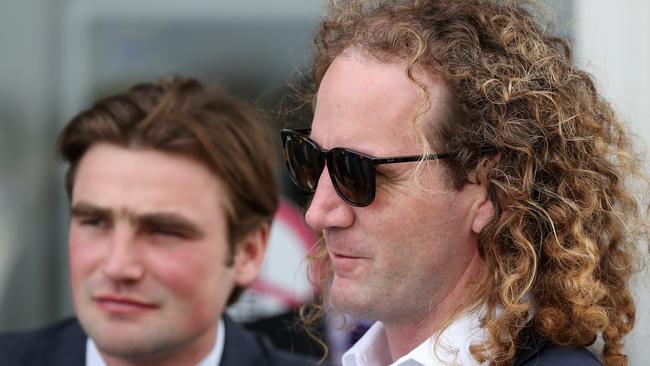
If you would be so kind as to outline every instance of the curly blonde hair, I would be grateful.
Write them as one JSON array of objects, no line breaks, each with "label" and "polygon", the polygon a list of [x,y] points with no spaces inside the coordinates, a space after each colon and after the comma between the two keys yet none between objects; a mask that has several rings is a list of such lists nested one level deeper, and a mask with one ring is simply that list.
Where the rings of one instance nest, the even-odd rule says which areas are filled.
[{"label": "curly blonde hair", "polygon": [[[427,87],[414,76],[416,68],[443,77],[453,95],[446,119],[418,130],[429,145],[451,153],[454,158],[446,160],[457,189],[466,184],[472,172],[489,160],[491,168],[484,178],[496,213],[479,237],[479,249],[490,273],[479,280],[477,304],[485,304],[488,310],[482,324],[490,334],[485,344],[472,346],[472,354],[478,361],[496,365],[511,365],[527,323],[556,346],[591,346],[600,335],[604,344],[600,357],[606,366],[627,365],[622,339],[634,326],[635,308],[629,287],[637,245],[649,237],[646,228],[647,200],[632,189],[635,184],[645,196],[649,182],[642,172],[641,160],[632,147],[623,125],[593,84],[592,77],[572,64],[570,45],[563,39],[549,35],[538,21],[538,8],[529,2],[500,0],[478,0],[332,1],[315,37],[314,91],[319,85],[332,60],[348,49],[358,50],[384,61],[398,60],[406,63],[407,74],[427,98],[422,105],[428,109]],[[311,258],[312,280],[322,292],[316,306],[302,314],[307,325],[321,315],[332,273],[324,242],[320,241]]]}]

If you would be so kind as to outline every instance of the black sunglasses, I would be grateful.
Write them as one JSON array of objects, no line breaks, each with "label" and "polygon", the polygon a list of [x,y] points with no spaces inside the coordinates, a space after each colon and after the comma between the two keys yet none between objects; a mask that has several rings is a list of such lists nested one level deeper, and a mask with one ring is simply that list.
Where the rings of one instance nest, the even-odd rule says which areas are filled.
[{"label": "black sunglasses", "polygon": [[449,153],[378,158],[362,154],[346,148],[337,147],[329,150],[324,150],[308,137],[310,130],[295,130],[283,129],[281,133],[284,150],[284,158],[292,179],[299,188],[310,193],[314,193],[321,174],[326,165],[334,187],[342,199],[347,203],[353,206],[362,207],[368,206],[374,199],[376,190],[375,169],[377,165],[449,158]]}]

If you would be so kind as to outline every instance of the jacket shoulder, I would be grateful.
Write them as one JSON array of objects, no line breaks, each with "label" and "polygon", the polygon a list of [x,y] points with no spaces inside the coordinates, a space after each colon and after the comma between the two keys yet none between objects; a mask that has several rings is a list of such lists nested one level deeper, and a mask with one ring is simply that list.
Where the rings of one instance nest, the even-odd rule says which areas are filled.
[{"label": "jacket shoulder", "polygon": [[224,349],[220,366],[309,366],[318,364],[316,360],[306,356],[291,353],[280,350],[274,347],[270,341],[262,336],[245,329],[228,317],[224,315],[224,321],[226,329],[225,342]]},{"label": "jacket shoulder", "polygon": [[0,365],[45,365],[49,364],[66,365],[82,365],[85,361],[85,347],[86,337],[77,320],[73,318],[69,318],[37,330],[13,332],[0,335]]},{"label": "jacket shoulder", "polygon": [[530,357],[523,363],[520,364],[523,366],[561,366],[565,365],[569,366],[601,366],[603,365],[594,354],[584,347],[572,348],[562,347],[553,345],[549,345]]},{"label": "jacket shoulder", "polygon": [[602,364],[596,356],[585,347],[564,347],[554,344],[539,333],[532,324],[523,329],[519,337],[520,344],[518,347],[516,359],[513,365],[516,366],[565,366],[602,366]]},{"label": "jacket shoulder", "polygon": [[313,366],[317,365],[317,361],[307,356],[291,353],[275,348],[267,338],[260,338],[259,340],[262,351],[265,356],[265,358],[269,360],[269,366]]}]

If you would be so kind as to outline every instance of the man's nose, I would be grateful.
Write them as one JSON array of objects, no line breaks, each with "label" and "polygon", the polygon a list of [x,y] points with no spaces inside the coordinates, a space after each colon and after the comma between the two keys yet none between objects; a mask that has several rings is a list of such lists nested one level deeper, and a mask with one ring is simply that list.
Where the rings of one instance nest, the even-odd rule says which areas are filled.
[{"label": "man's nose", "polygon": [[110,247],[107,253],[104,264],[103,269],[104,274],[113,281],[122,282],[134,282],[140,280],[144,275],[144,269],[140,252],[141,248],[137,246],[135,234],[128,230],[115,230],[113,237],[111,238]]},{"label": "man's nose", "polygon": [[337,192],[330,177],[327,167],[325,167],[321,173],[316,190],[306,213],[305,218],[307,224],[313,229],[317,231],[333,228],[342,228],[350,226],[354,221],[354,212],[351,206],[344,202]]}]

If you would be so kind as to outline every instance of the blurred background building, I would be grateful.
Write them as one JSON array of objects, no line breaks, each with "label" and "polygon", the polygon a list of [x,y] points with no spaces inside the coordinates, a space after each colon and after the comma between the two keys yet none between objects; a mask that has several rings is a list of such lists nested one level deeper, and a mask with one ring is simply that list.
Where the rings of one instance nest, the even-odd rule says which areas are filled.
[{"label": "blurred background building", "polygon": [[[67,205],[62,186],[63,167],[55,157],[55,139],[62,126],[74,115],[98,97],[123,90],[133,83],[171,75],[194,76],[208,83],[218,83],[239,97],[257,105],[277,129],[282,123],[276,113],[289,88],[288,80],[308,71],[311,54],[311,36],[318,22],[322,5],[319,0],[8,0],[0,0],[0,331],[40,326],[72,312],[69,296],[66,250]],[[574,41],[577,65],[585,68],[595,76],[601,89],[641,143],[650,143],[650,71],[650,3],[639,0],[546,0],[547,10],[556,30]],[[274,235],[274,246],[287,245],[295,250],[294,255],[270,255],[274,261],[287,261],[288,272],[277,278],[266,268],[268,282],[260,282],[253,292],[283,294],[276,303],[249,296],[235,312],[242,318],[270,315],[309,295],[300,260],[311,236],[295,226],[295,210],[287,203]],[[650,352],[645,345],[650,343],[650,276],[645,271],[637,278],[638,324],[627,340],[633,366],[650,362]]]}]

